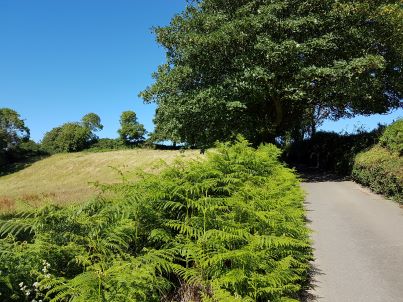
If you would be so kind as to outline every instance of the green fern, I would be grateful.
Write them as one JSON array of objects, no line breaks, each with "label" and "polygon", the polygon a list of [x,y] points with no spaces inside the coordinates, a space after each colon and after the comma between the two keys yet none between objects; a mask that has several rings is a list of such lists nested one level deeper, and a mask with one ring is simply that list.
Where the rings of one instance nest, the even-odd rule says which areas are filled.
[{"label": "green fern", "polygon": [[[177,161],[158,175],[142,173],[139,181],[131,183],[125,178],[121,184],[100,185],[105,194],[83,205],[64,208],[53,206],[0,219],[0,291],[8,294],[5,301],[33,299],[44,296],[46,301],[173,301],[190,299],[208,301],[297,301],[300,293],[306,287],[310,261],[312,256],[308,230],[305,225],[303,203],[304,195],[294,173],[278,162],[280,151],[272,145],[252,149],[244,139],[240,138],[235,144],[221,144],[207,155],[207,159],[188,162]],[[19,289],[19,282],[26,284],[40,283],[40,290],[31,290],[28,296]],[[42,270],[43,259],[49,262],[49,270]]]}]

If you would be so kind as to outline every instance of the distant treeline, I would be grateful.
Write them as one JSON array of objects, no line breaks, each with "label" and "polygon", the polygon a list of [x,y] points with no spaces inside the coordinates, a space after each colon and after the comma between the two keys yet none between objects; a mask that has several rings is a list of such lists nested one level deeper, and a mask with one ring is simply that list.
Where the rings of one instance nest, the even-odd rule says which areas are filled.
[{"label": "distant treeline", "polygon": [[118,131],[119,137],[115,139],[106,138],[100,139],[95,133],[103,129],[100,117],[94,113],[88,113],[78,122],[72,122],[66,123],[52,129],[44,135],[40,143],[37,143],[30,139],[30,129],[26,126],[24,121],[15,110],[8,108],[0,108],[0,168],[7,165],[28,160],[38,156],[44,156],[56,153],[69,152],[76,152],[86,150],[91,150],[95,151],[123,149],[137,147],[145,142],[146,131],[143,124],[139,123],[135,112],[131,111],[122,112],[120,119],[120,123],[121,127]]}]

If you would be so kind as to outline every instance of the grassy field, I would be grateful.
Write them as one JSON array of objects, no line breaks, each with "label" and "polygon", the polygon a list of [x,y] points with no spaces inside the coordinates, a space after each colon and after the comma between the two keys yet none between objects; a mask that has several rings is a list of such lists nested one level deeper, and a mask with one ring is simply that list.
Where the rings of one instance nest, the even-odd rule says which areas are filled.
[{"label": "grassy field", "polygon": [[187,159],[196,158],[199,153],[196,149],[183,152],[140,149],[135,150],[128,150],[94,153],[85,152],[54,155],[36,162],[29,166],[15,173],[0,177],[0,211],[7,211],[28,206],[37,206],[47,202],[52,202],[60,204],[65,204],[87,200],[96,195],[98,191],[94,186],[94,182],[107,183],[113,183],[121,181],[120,170],[129,178],[135,178],[133,171],[140,169],[150,172],[158,169],[158,163],[162,161],[171,163],[178,157]]}]

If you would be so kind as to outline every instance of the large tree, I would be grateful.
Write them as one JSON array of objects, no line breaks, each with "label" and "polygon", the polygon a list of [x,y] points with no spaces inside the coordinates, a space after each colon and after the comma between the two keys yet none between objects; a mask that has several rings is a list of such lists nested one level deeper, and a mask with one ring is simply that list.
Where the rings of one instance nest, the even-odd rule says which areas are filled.
[{"label": "large tree", "polygon": [[336,119],[357,114],[384,113],[401,105],[403,86],[402,70],[403,66],[403,9],[400,0],[192,0],[184,12],[174,17],[169,26],[156,28],[157,41],[167,49],[167,60],[154,75],[155,83],[140,94],[146,102],[156,102],[158,107],[155,118],[156,128],[165,137],[171,133],[183,141],[193,144],[201,144],[231,137],[234,133],[241,133],[254,142],[268,141],[288,133],[298,133],[302,129],[312,127],[323,118]]}]

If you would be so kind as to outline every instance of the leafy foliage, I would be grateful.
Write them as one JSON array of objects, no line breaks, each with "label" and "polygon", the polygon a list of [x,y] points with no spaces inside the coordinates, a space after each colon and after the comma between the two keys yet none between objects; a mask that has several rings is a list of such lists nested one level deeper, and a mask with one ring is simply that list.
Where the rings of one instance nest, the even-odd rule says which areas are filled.
[{"label": "leafy foliage", "polygon": [[123,142],[129,145],[138,143],[144,140],[144,136],[146,132],[144,125],[140,124],[137,119],[136,113],[132,111],[126,111],[122,112],[120,120],[121,127],[118,131],[120,137]]},{"label": "leafy foliage", "polygon": [[99,131],[103,129],[103,125],[101,124],[101,120],[99,116],[97,114],[93,113],[89,113],[84,116],[81,121],[83,126],[91,130],[91,132]]},{"label": "leafy foliage", "polygon": [[402,95],[403,28],[401,22],[403,11],[400,0],[365,1],[307,0],[278,0],[272,1],[250,0],[192,0],[184,12],[175,16],[169,26],[155,28],[157,40],[167,51],[167,61],[154,73],[155,83],[140,94],[146,102],[155,102],[157,106],[155,121],[157,136],[196,145],[209,143],[230,138],[239,132],[256,144],[264,141],[273,141],[275,137],[297,132],[306,127],[311,128],[326,117],[335,119],[356,114],[382,113],[399,106]]},{"label": "leafy foliage", "polygon": [[93,136],[90,129],[85,127],[78,123],[66,123],[59,127],[54,128],[50,131],[45,134],[42,141],[42,145],[44,149],[51,153],[72,152],[80,151],[86,148],[89,144]]},{"label": "leafy foliage", "polygon": [[0,108],[0,150],[8,149],[12,148],[16,146],[21,142],[27,139],[29,139],[30,131],[25,125],[24,121],[21,119],[19,114],[15,111],[11,109],[7,108]]},{"label": "leafy foliage", "polygon": [[393,198],[399,202],[403,202],[403,174],[402,170],[403,162],[403,158],[395,153],[391,153],[386,149],[379,146],[375,146],[369,151],[358,154],[355,161],[352,173],[354,180],[368,187],[377,193],[380,193]]},{"label": "leafy foliage", "polygon": [[90,146],[86,151],[99,152],[105,151],[116,150],[128,149],[130,146],[127,145],[120,139],[100,138],[102,139],[99,139]]},{"label": "leafy foliage", "polygon": [[302,206],[303,194],[294,173],[278,162],[280,151],[272,145],[262,146],[256,150],[249,147],[247,141],[242,139],[234,145],[222,144],[205,159],[186,163],[179,161],[158,175],[140,173],[141,181],[134,183],[124,182],[120,184],[99,186],[108,194],[84,205],[65,208],[51,206],[2,218],[0,222],[0,291],[4,301],[32,299],[51,301],[206,301],[296,301],[306,285],[311,249]]},{"label": "leafy foliage", "polygon": [[399,120],[386,128],[380,139],[380,143],[369,150],[358,154],[355,160],[352,175],[355,180],[360,183],[371,188],[375,192],[383,194],[403,203],[403,159],[402,155],[403,137],[403,120]]},{"label": "leafy foliage", "polygon": [[398,153],[399,155],[403,155],[403,119],[401,119],[392,124],[392,125],[388,126],[383,134],[380,139],[380,144],[384,147],[388,149],[389,151]]},{"label": "leafy foliage", "polygon": [[58,127],[53,128],[53,129],[45,134],[42,143],[43,148],[50,153],[73,152],[81,151],[98,141],[98,137],[93,133],[103,129],[100,117],[94,113],[89,113],[84,116],[80,122],[70,123],[66,123]]},{"label": "leafy foliage", "polygon": [[30,131],[29,129],[16,111],[8,108],[0,108],[0,166],[14,161],[13,158],[18,154],[17,150],[20,145],[24,142],[29,140],[30,135]]}]

